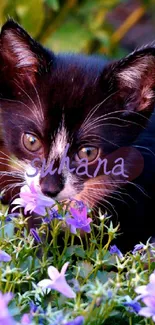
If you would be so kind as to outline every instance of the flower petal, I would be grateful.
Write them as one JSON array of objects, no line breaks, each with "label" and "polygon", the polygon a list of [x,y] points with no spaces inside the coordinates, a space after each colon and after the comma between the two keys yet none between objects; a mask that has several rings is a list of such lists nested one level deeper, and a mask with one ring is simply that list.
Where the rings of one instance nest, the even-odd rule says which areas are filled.
[{"label": "flower petal", "polygon": [[29,203],[27,204],[26,205],[24,209],[24,213],[26,216],[27,212],[31,211],[30,212],[30,214],[33,210],[34,205],[31,204],[33,203]]},{"label": "flower petal", "polygon": [[20,205],[16,206],[10,211],[13,212],[19,208],[23,207]]},{"label": "flower petal", "polygon": [[82,216],[82,218],[87,218],[87,208],[88,207],[84,206],[83,207],[80,211],[80,213]]},{"label": "flower petal", "polygon": [[154,315],[155,313],[155,296],[146,296],[142,298],[142,300],[145,304],[147,306],[153,309],[154,309]]},{"label": "flower petal", "polygon": [[53,266],[49,266],[48,269],[48,274],[52,281],[55,281],[60,275],[59,271]]},{"label": "flower petal", "polygon": [[5,252],[1,250],[0,251],[0,262],[3,261],[3,262],[7,262],[11,261],[11,256]]},{"label": "flower petal", "polygon": [[33,211],[37,214],[43,216],[45,216],[46,212],[45,207],[41,206],[36,207],[38,206],[36,206]]},{"label": "flower petal", "polygon": [[23,205],[24,204],[24,200],[20,198],[15,198],[17,199],[13,200],[14,201],[10,204],[16,204]]},{"label": "flower petal", "polygon": [[41,280],[37,285],[40,287],[44,288],[44,289],[48,288],[52,288],[53,282],[52,281],[48,279],[43,279],[45,280]]},{"label": "flower petal", "polygon": [[[20,192],[23,193],[27,193],[25,192],[31,193],[30,187],[28,185],[24,185],[23,188],[22,186]],[[31,181],[32,183],[32,180]]]},{"label": "flower petal", "polygon": [[[50,207],[54,205],[55,203],[56,202],[52,199],[44,195],[41,191],[40,184],[39,186],[38,178],[30,178],[29,181],[28,185],[25,185],[21,188],[20,193],[20,198],[16,199],[11,203],[13,204],[17,204],[21,207],[25,207],[24,212],[26,215],[29,210],[30,212],[30,213],[34,211],[36,213],[42,216],[46,215],[46,211],[45,207]],[[15,207],[14,210],[16,209]]]},{"label": "flower petal", "polygon": [[90,225],[86,225],[86,226],[81,227],[82,230],[88,233],[91,231]]},{"label": "flower petal", "polygon": [[54,282],[53,283],[51,286],[51,288],[56,290],[61,293],[65,296],[69,298],[75,298],[76,296],[75,292],[72,289],[68,284],[66,281],[67,280],[63,277],[65,276],[62,276],[60,277]]},{"label": "flower petal", "polygon": [[70,225],[74,225],[75,227],[76,223],[76,219],[75,221],[73,218],[67,218],[66,221],[67,224]]},{"label": "flower petal", "polygon": [[62,267],[61,271],[61,275],[65,275],[67,269],[69,264],[69,262],[66,262]]},{"label": "flower petal", "polygon": [[154,272],[150,275],[149,279],[151,284],[155,285],[155,272]]},{"label": "flower petal", "polygon": [[13,293],[9,292],[7,294],[6,292],[3,296],[3,300],[4,299],[6,304],[7,304],[12,300],[14,296]]},{"label": "flower petal", "polygon": [[73,234],[77,234],[76,227],[75,227],[71,225],[70,228],[71,233]]},{"label": "flower petal", "polygon": [[21,319],[21,325],[30,325],[31,323],[31,318],[29,314],[27,313],[23,314],[23,315]]},{"label": "flower petal", "polygon": [[145,317],[150,317],[154,315],[154,314],[151,308],[147,307],[143,307],[143,309],[142,307],[138,314]]},{"label": "flower petal", "polygon": [[136,244],[134,247],[133,252],[132,250],[132,254],[135,254],[140,251],[144,250],[145,246],[144,244],[140,243],[141,244]]},{"label": "flower petal", "polygon": [[141,285],[143,286],[138,286],[135,290],[135,292],[139,294],[146,295],[148,294],[147,290],[147,286],[145,285]]},{"label": "flower petal", "polygon": [[71,218],[67,218],[66,221],[67,225],[71,226],[70,227],[70,229],[71,233],[76,234],[76,228],[78,228],[78,226],[75,220]]},{"label": "flower petal", "polygon": [[76,209],[72,207],[70,207],[70,211],[71,215],[75,218],[78,218],[79,214],[79,211]]},{"label": "flower petal", "polygon": [[37,196],[40,201],[42,201],[42,205],[45,204],[45,205],[50,207],[55,204],[55,201],[51,198],[44,196],[41,192],[41,194]]},{"label": "flower petal", "polygon": [[26,205],[24,211],[24,212],[26,215],[28,211],[32,212],[34,210],[35,206],[36,205],[32,202],[31,202],[27,204]]}]

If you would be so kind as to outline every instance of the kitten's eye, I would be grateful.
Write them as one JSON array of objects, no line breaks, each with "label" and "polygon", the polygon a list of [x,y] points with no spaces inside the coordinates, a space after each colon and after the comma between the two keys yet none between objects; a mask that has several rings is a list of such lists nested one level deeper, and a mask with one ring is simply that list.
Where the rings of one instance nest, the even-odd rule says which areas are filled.
[{"label": "kitten's eye", "polygon": [[84,158],[88,159],[88,162],[93,162],[99,155],[99,149],[94,147],[84,147],[80,149],[78,153],[75,158],[76,160]]},{"label": "kitten's eye", "polygon": [[25,148],[29,151],[34,152],[39,151],[41,149],[42,145],[39,139],[35,136],[33,134],[25,133],[24,135],[23,133],[22,140],[23,144]]}]

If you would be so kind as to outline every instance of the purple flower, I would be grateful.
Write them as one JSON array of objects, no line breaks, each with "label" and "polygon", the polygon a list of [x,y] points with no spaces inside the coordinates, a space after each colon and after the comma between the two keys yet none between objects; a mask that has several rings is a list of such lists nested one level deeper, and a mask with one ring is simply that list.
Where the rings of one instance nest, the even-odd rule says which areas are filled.
[{"label": "purple flower", "polygon": [[1,250],[0,251],[0,262],[10,262],[11,260],[11,256],[5,252]]},{"label": "purple flower", "polygon": [[38,306],[34,304],[33,300],[31,303],[30,301],[30,312],[28,313],[23,314],[22,318],[21,319],[21,325],[27,325],[31,324],[33,316],[37,311],[38,310]]},{"label": "purple flower", "polygon": [[76,208],[80,211],[82,212],[85,207],[85,203],[84,205],[83,201],[78,201],[80,200],[72,199],[74,200],[76,204]]},{"label": "purple flower", "polygon": [[41,243],[42,242],[40,237],[39,236],[37,232],[34,228],[31,228],[30,231],[31,235],[33,236],[37,243]]},{"label": "purple flower", "polygon": [[80,292],[80,285],[77,279],[73,279],[68,282],[71,283],[73,286],[74,291],[76,292]]},{"label": "purple flower", "polygon": [[82,210],[85,206],[85,205],[82,200],[77,200],[73,198],[70,198],[70,202],[74,202],[73,203],[76,208],[77,209]]},{"label": "purple flower", "polygon": [[21,325],[27,325],[31,324],[32,317],[30,317],[30,315],[26,313],[22,316],[21,321]]},{"label": "purple flower", "polygon": [[146,246],[145,245],[141,243],[142,244],[139,244],[135,245],[133,250],[132,253],[133,254],[137,254],[135,253],[145,249]]},{"label": "purple flower", "polygon": [[71,217],[67,217],[66,219],[66,223],[70,226],[71,232],[74,234],[76,234],[76,229],[80,229],[88,233],[91,231],[90,224],[92,221],[92,219],[91,218],[87,218],[87,210],[86,206],[83,205],[76,209],[71,207],[70,210],[70,212],[72,216],[72,219]]},{"label": "purple flower", "polygon": [[150,275],[149,280],[150,282],[146,285],[140,286],[135,289],[136,293],[140,294],[137,298],[137,299],[141,299],[146,306],[147,307],[142,307],[139,312],[139,315],[146,317],[152,317],[153,321],[155,321],[155,271]]},{"label": "purple flower", "polygon": [[49,214],[50,219],[51,217],[51,221],[53,219],[62,219],[62,217],[58,212],[57,210],[53,208],[53,210],[52,208]]},{"label": "purple flower", "polygon": [[64,325],[63,320],[64,320],[64,316],[62,312],[60,310],[58,315],[57,313],[57,316],[53,319],[55,320],[51,320],[53,321],[48,325]]},{"label": "purple flower", "polygon": [[54,219],[60,219],[61,221],[62,217],[58,212],[57,210],[53,208],[54,209],[51,209],[48,216],[43,219],[43,222],[48,224]]},{"label": "purple flower", "polygon": [[48,288],[59,291],[61,293],[67,297],[70,298],[75,298],[76,294],[75,293],[71,288],[66,281],[65,277],[65,273],[67,269],[69,263],[68,262],[64,264],[60,272],[53,266],[48,267],[48,274],[50,278],[50,281],[49,279],[45,279],[39,282],[38,285],[39,286],[45,289]]},{"label": "purple flower", "polygon": [[18,205],[12,209],[12,213],[15,209],[22,207],[24,207],[24,214],[27,214],[28,210],[30,213],[34,212],[40,215],[44,216],[46,213],[46,207],[50,207],[55,204],[55,201],[52,199],[46,196],[42,193],[38,182],[34,179],[27,185],[23,185],[25,186],[21,187],[20,194],[20,198],[15,199],[12,203],[13,204]]},{"label": "purple flower", "polygon": [[112,245],[114,246],[110,246],[110,251],[109,249],[110,254],[116,254],[121,258],[123,258],[123,254],[121,252],[117,247],[116,245]]},{"label": "purple flower", "polygon": [[13,319],[9,313],[8,306],[8,304],[13,297],[13,294],[11,293],[6,293],[3,295],[0,291],[0,325],[15,325],[15,323]]},{"label": "purple flower", "polygon": [[20,213],[11,213],[7,215],[5,220],[6,222],[10,221],[14,218],[16,218],[20,216]]},{"label": "purple flower", "polygon": [[82,316],[77,316],[75,319],[64,324],[65,325],[83,325],[84,321],[84,317]]},{"label": "purple flower", "polygon": [[139,298],[141,299],[142,298],[148,296],[153,296],[155,299],[155,271],[150,275],[149,280],[150,282],[146,285],[139,286],[135,289],[136,293],[140,294]]},{"label": "purple flower", "polygon": [[142,307],[139,312],[139,315],[146,317],[152,317],[153,321],[155,321],[155,296],[147,296],[142,299],[142,300],[145,304],[148,307]]},{"label": "purple flower", "polygon": [[135,300],[131,300],[128,302],[124,302],[123,305],[129,307],[131,311],[135,311],[133,312],[138,313],[140,311],[141,307],[140,303]]},{"label": "purple flower", "polygon": [[108,299],[111,299],[113,295],[113,291],[110,289],[107,290],[107,295]]},{"label": "purple flower", "polygon": [[32,314],[37,312],[38,308],[38,306],[33,303],[35,302],[31,301],[30,304],[30,309],[31,307],[30,312],[31,314],[32,312]]}]

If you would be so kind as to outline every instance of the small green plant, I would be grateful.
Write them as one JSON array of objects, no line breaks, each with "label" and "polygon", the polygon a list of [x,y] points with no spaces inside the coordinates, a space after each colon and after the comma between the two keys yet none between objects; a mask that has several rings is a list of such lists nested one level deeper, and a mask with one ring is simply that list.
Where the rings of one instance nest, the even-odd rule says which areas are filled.
[{"label": "small green plant", "polygon": [[[94,222],[91,214],[81,202],[73,201],[67,206],[56,204],[50,208],[48,199],[40,194],[39,187],[24,185],[21,191],[20,196],[14,203],[24,207],[24,211],[33,211],[38,207],[42,213],[40,227],[36,229],[27,227],[29,218],[21,212],[14,212],[8,215],[8,207],[1,205],[0,225],[0,306],[2,311],[0,315],[0,324],[10,325],[25,324],[65,325],[122,324],[154,324],[155,318],[155,275],[154,271],[155,267],[154,261],[155,249],[148,241],[145,245],[141,243],[136,245],[132,252],[123,255],[117,246],[110,244],[117,235],[118,227],[114,228],[110,217],[106,214],[96,216],[98,223]],[[103,243],[106,235],[107,242]],[[37,206],[34,202],[37,197]]]}]

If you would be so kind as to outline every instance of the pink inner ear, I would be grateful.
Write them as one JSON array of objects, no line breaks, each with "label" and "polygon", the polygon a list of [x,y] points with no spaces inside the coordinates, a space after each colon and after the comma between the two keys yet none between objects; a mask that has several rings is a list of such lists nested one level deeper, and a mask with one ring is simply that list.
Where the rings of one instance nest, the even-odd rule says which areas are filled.
[{"label": "pink inner ear", "polygon": [[143,111],[145,108],[147,111],[147,107],[149,107],[149,105],[150,105],[152,101],[155,96],[153,90],[151,89],[151,85],[149,88],[149,85],[144,85],[143,89],[142,87],[141,96],[141,100],[140,104],[139,111]]},{"label": "pink inner ear", "polygon": [[121,87],[126,87],[126,88],[131,90],[136,94],[139,104],[136,109],[138,111],[148,110],[150,109],[150,105],[152,105],[155,94],[152,88],[155,83],[155,57],[152,55],[144,55],[146,56],[134,58],[133,62],[130,62],[123,70],[118,73],[117,77],[120,83]]},{"label": "pink inner ear", "polygon": [[144,68],[143,64],[141,68],[140,65],[138,68],[134,67],[130,67],[127,69],[126,69],[118,74],[118,75],[124,86],[127,86],[132,88],[132,87],[136,86],[137,81],[141,79],[144,69]]},{"label": "pink inner ear", "polygon": [[5,57],[5,50],[7,54],[7,57],[11,56],[11,61],[14,62],[14,67],[17,68],[23,68],[30,67],[33,71],[37,71],[37,67],[38,63],[36,55],[31,51],[30,47],[25,38],[24,36],[23,38],[17,33],[16,33],[12,30],[8,30],[8,31],[4,33],[3,39],[3,43],[4,55]]},{"label": "pink inner ear", "polygon": [[138,60],[136,60],[126,68],[122,71],[118,73],[118,76],[121,81],[125,86],[133,88],[132,87],[137,87],[137,83],[141,83],[141,79],[144,77],[145,73],[150,66],[152,67],[153,59],[154,58],[152,58],[145,57]]}]

